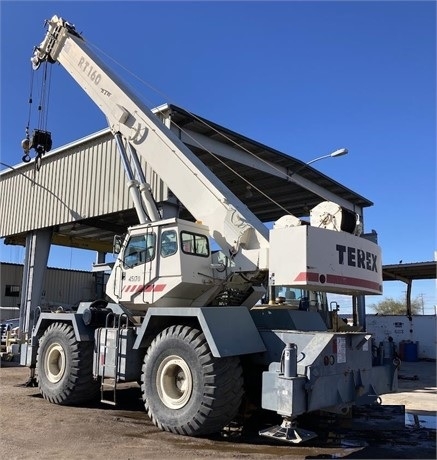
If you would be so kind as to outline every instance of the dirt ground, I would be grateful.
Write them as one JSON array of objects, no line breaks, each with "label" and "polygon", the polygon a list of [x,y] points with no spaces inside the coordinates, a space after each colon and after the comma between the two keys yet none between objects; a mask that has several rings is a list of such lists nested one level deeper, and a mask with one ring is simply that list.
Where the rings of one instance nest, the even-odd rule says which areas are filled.
[{"label": "dirt ground", "polygon": [[41,397],[37,388],[23,386],[29,375],[28,369],[9,362],[1,362],[0,374],[0,456],[4,459],[107,459],[158,459],[177,458],[204,459],[213,458],[250,459],[283,458],[292,459],[327,458],[365,458],[369,459],[396,458],[436,458],[435,430],[413,427],[407,427],[394,431],[362,425],[358,432],[338,432],[332,427],[323,436],[310,441],[305,446],[283,444],[257,435],[262,425],[241,434],[203,438],[190,438],[162,432],[151,423],[144,411],[139,388],[131,387],[120,391],[117,407],[97,403],[86,407],[66,407],[50,404]]}]

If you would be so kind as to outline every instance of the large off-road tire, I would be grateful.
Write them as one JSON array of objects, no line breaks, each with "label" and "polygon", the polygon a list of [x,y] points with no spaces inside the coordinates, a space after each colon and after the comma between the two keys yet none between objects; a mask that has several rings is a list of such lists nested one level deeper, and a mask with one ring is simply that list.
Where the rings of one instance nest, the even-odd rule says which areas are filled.
[{"label": "large off-road tire", "polygon": [[83,403],[94,399],[100,390],[99,382],[94,379],[92,370],[93,360],[93,342],[77,342],[72,325],[63,323],[54,323],[49,326],[40,340],[36,366],[39,389],[44,398],[55,404],[70,405]]},{"label": "large off-road tire", "polygon": [[243,394],[243,378],[239,357],[214,358],[203,333],[197,329],[187,326],[177,325],[165,329],[152,342],[144,359],[141,381],[142,393],[146,411],[154,424],[163,430],[182,435],[196,436],[214,433],[219,431],[233,420],[238,412]]}]

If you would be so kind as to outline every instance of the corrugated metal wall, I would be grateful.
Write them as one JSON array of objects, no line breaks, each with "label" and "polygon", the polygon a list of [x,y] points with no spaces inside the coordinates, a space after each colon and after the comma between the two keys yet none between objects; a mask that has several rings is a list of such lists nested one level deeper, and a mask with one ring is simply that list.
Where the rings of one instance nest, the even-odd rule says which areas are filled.
[{"label": "corrugated metal wall", "polygon": [[[133,208],[126,184],[126,177],[110,130],[105,130],[53,151],[43,157],[41,170],[34,172],[34,162],[20,165],[13,170],[2,172],[0,176],[0,236],[8,236],[31,230],[47,227]],[[141,164],[156,200],[161,201],[167,198],[167,188],[155,173],[142,160]]]},{"label": "corrugated metal wall", "polygon": [[[20,303],[21,284],[22,282],[23,266],[16,264],[8,264],[0,263],[0,280],[1,296],[0,307],[19,307]],[[9,295],[11,294],[8,290],[7,286],[19,286],[19,291],[18,296],[14,295]]]},{"label": "corrugated metal wall", "polygon": [[[45,271],[45,277],[43,285],[43,293],[40,306],[44,307],[53,306],[61,306],[65,307],[73,305],[80,301],[91,300],[95,300],[95,275],[90,272],[49,268]],[[1,307],[15,307],[19,306],[21,297],[21,288],[23,272],[23,266],[18,264],[0,263],[1,297]],[[18,296],[10,295],[11,286],[19,286],[20,291]]]},{"label": "corrugated metal wall", "polygon": [[95,299],[95,278],[92,273],[77,271],[72,271],[52,269],[47,269],[45,279],[43,285],[43,289],[41,301],[41,306],[71,306],[82,300],[91,301]]}]

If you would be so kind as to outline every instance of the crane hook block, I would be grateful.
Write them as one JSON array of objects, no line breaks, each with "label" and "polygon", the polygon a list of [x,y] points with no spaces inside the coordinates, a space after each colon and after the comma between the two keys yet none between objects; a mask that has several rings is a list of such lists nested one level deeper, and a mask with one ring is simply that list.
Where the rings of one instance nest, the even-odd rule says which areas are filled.
[{"label": "crane hook block", "polygon": [[24,153],[22,160],[24,162],[28,162],[31,160],[29,152],[33,148],[36,152],[36,157],[41,158],[43,154],[51,150],[52,144],[51,132],[35,129],[30,138],[27,136],[21,143]]},{"label": "crane hook block", "polygon": [[31,140],[30,148],[34,148],[37,153],[41,155],[51,150],[52,144],[51,132],[34,129]]}]

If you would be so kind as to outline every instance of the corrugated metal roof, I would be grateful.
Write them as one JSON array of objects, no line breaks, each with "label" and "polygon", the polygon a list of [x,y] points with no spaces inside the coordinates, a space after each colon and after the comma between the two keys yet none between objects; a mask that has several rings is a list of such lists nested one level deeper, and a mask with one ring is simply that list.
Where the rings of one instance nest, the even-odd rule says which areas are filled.
[{"label": "corrugated metal roof", "polygon": [[[110,130],[106,129],[55,150],[44,156],[40,172],[34,173],[33,163],[19,165],[12,170],[2,171],[0,175],[0,235],[6,238],[7,243],[24,244],[25,233],[31,230],[55,226],[53,242],[57,244],[100,250],[111,250],[113,235],[124,232],[128,226],[139,223],[127,188],[125,175]],[[264,168],[256,168],[239,161],[238,157],[225,160],[229,168],[202,147],[189,147],[235,195],[239,197],[262,222],[274,221],[284,214],[284,209],[298,217],[307,216],[310,209],[323,200],[321,196],[283,178],[272,175]],[[240,150],[242,155],[248,150],[254,155],[286,171],[299,171],[299,175],[361,209],[373,203],[314,169],[303,162],[196,115],[174,105],[166,105],[161,108],[163,117],[171,115],[171,119],[179,129],[184,128]],[[169,189],[143,161],[142,165],[156,201],[167,200]],[[247,182],[252,183],[283,208],[272,205],[271,201],[254,189],[251,194],[247,194]],[[183,210],[180,217],[190,219],[189,211]]]},{"label": "corrugated metal roof", "polygon": [[[368,207],[374,205],[371,201],[344,186],[296,158],[292,157],[199,116],[190,113],[179,107],[169,104],[163,109],[164,113],[171,112],[171,120],[178,126],[191,130],[229,146],[240,146],[242,151],[247,150],[256,156],[285,169],[291,172],[299,170],[300,175],[361,208]],[[308,215],[308,210],[320,202],[320,197],[296,184],[291,184],[284,179],[280,181],[264,170],[253,169],[236,162],[228,161],[231,167],[258,186],[265,189],[272,198],[284,205],[289,212],[299,217]],[[214,172],[239,197],[244,196],[246,189],[246,182],[240,180],[206,151],[199,148],[195,149],[190,147]],[[275,220],[284,214],[280,209],[273,209],[271,203],[258,196],[254,196],[251,201],[244,201],[247,206],[264,222]],[[283,185],[287,183],[287,196],[283,196]],[[294,185],[293,189],[288,188]]]},{"label": "corrugated metal roof", "polygon": [[[68,237],[74,243],[74,238],[91,236],[86,227],[93,227],[93,220],[96,225],[92,236],[112,242],[113,231],[126,229],[126,223],[122,213],[132,214],[133,203],[128,192],[126,176],[117,153],[113,137],[109,130],[104,130],[71,144],[57,149],[44,156],[40,170],[35,172],[33,163],[22,164],[11,170],[1,172],[0,179],[0,236],[20,235],[31,230],[57,226],[57,233],[64,236],[64,243],[68,244]],[[159,201],[167,197],[166,188],[153,172],[148,168],[154,195]],[[95,228],[101,228],[101,236],[96,235]],[[113,215],[108,220],[107,215]],[[143,162],[142,167],[146,169]]]},{"label": "corrugated metal roof", "polygon": [[406,281],[432,279],[437,279],[437,261],[430,261],[426,262],[404,263],[388,265],[382,266],[383,272],[383,281],[389,281],[397,280]]}]

